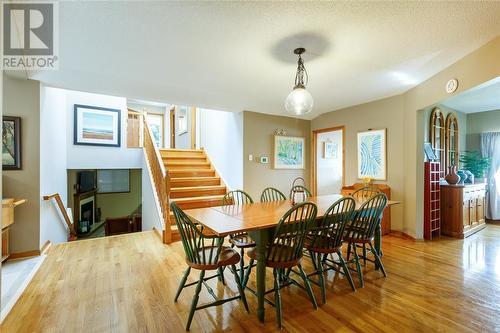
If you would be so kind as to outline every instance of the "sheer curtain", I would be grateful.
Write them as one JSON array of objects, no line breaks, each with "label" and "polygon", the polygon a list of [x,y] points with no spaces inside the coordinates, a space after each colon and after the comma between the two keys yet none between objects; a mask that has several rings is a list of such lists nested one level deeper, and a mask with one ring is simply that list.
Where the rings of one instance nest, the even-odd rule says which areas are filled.
[{"label": "sheer curtain", "polygon": [[487,175],[489,190],[489,194],[487,200],[488,205],[487,206],[486,217],[495,220],[500,220],[500,132],[481,133],[481,152],[483,157],[490,157],[490,168]]}]

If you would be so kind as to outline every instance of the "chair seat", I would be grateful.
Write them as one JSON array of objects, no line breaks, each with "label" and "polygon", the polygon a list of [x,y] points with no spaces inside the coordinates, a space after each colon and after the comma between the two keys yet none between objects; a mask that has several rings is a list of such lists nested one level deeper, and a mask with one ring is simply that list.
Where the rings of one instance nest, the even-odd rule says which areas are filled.
[{"label": "chair seat", "polygon": [[345,239],[344,237],[344,241],[350,243],[351,243],[361,244],[366,243],[364,244],[372,242],[374,239],[374,237],[368,238],[362,238],[350,237],[346,237]]},{"label": "chair seat", "polygon": [[229,240],[230,243],[239,248],[246,248],[255,247],[256,245],[255,241],[246,233],[242,233],[242,234],[235,235],[231,238]]},{"label": "chair seat", "polygon": [[[327,236],[319,235],[314,239],[314,238],[310,236],[306,238],[304,246],[307,250],[318,253],[336,253],[337,251],[340,247],[331,247],[330,245],[332,242],[331,237]],[[313,243],[314,240],[314,244]]]},{"label": "chair seat", "polygon": [[[290,268],[295,266],[299,264],[302,258],[298,258],[300,259],[289,261],[280,261],[266,260],[266,266],[274,268]],[[290,257],[291,252],[295,249],[291,248],[293,247],[281,245],[283,246],[274,246],[272,249],[274,253],[268,255],[272,258],[273,256],[277,259],[284,257]],[[256,248],[252,248],[246,253],[252,259],[257,260]],[[268,256],[266,250],[266,258]]]},{"label": "chair seat", "polygon": [[[186,259],[187,264],[191,267],[196,269],[203,270],[214,270],[220,267],[228,266],[237,264],[240,260],[240,256],[238,252],[233,249],[229,247],[223,246],[220,253],[217,263],[206,264],[194,263]],[[208,263],[213,262],[217,254],[217,247],[205,247],[199,251],[199,257],[203,260]],[[212,258],[209,257],[212,256]]]}]

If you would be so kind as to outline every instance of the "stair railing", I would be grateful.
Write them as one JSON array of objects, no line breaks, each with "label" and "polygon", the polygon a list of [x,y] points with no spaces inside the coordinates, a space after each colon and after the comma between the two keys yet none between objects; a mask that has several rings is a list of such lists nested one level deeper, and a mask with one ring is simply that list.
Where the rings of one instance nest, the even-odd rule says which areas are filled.
[{"label": "stair railing", "polygon": [[55,199],[55,201],[58,207],[69,230],[70,234],[68,240],[69,241],[76,240],[77,238],[77,234],[73,223],[72,223],[70,218],[59,194],[60,193],[55,193],[55,194],[43,196],[43,199],[46,201],[53,199]]},{"label": "stair railing", "polygon": [[163,242],[167,244],[172,242],[172,234],[170,216],[170,200],[169,196],[170,188],[170,178],[169,173],[164,164],[159,150],[154,143],[154,136],[146,120],[145,114],[143,117],[143,148],[145,156],[148,162],[152,177],[153,184],[159,202],[158,202],[162,215],[164,224],[163,237]]}]

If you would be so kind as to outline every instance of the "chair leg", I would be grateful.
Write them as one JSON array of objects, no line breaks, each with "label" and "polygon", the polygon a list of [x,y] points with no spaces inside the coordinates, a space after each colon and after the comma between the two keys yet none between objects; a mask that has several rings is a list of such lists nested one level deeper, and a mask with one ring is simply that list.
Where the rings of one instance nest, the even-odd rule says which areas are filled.
[{"label": "chair leg", "polygon": [[310,299],[313,304],[314,309],[316,309],[318,308],[317,303],[307,276],[303,270],[302,266],[299,262],[298,266],[301,276],[303,280]]},{"label": "chair leg", "polygon": [[246,287],[252,267],[254,263],[254,259],[250,259],[249,265],[245,273],[244,279],[243,279],[242,283],[242,287],[245,288],[247,288]]},{"label": "chair leg", "polygon": [[205,271],[201,270],[199,280],[196,286],[195,293],[193,297],[192,303],[186,327],[186,331],[189,331],[190,327],[193,317],[194,313],[196,310],[197,304],[199,299],[199,295],[203,281],[205,273]]},{"label": "chair leg", "polygon": [[350,271],[345,261],[342,256],[342,252],[339,250],[338,249],[337,253],[340,262],[344,273],[353,291],[357,291],[356,290]]},{"label": "chair leg", "polygon": [[350,260],[350,255],[352,243],[348,243],[347,252],[346,259],[347,257],[347,262],[351,261]]},{"label": "chair leg", "polygon": [[175,296],[174,302],[177,302],[178,298],[180,295],[185,285],[187,279],[190,273],[191,268],[189,265],[185,272],[179,286]]},{"label": "chair leg", "polygon": [[233,274],[236,282],[240,297],[244,305],[247,312],[249,312],[249,308],[248,305],[244,291],[244,289],[241,284],[242,282],[238,276],[235,265],[232,265]]},{"label": "chair leg", "polygon": [[241,248],[240,251],[240,281],[243,282],[245,273],[244,266],[244,248]]},{"label": "chair leg", "polygon": [[377,252],[374,248],[372,244],[370,243],[371,250],[374,255],[375,259],[375,262],[379,265],[377,265],[381,270],[384,276],[384,277],[388,277],[387,276],[385,269],[379,256]]},{"label": "chair leg", "polygon": [[224,267],[219,267],[218,270],[218,276],[219,274],[218,278],[220,282],[224,285],[225,285],[224,272]]},{"label": "chair leg", "polygon": [[311,252],[313,251],[308,251],[312,262],[313,264],[314,270],[317,271],[318,269],[317,264],[315,258],[315,253]]},{"label": "chair leg", "polygon": [[363,243],[363,264],[366,268],[366,258],[367,254],[366,249],[366,245],[367,244]]},{"label": "chair leg", "polygon": [[321,291],[322,303],[325,304],[326,304],[326,290],[324,278],[323,267],[322,259],[320,254],[318,252],[317,257],[317,264],[318,268],[319,282]]},{"label": "chair leg", "polygon": [[356,245],[354,245],[354,252],[356,267],[358,275],[358,278],[360,282],[361,287],[364,287],[364,283],[362,273],[360,262],[360,260],[359,256],[357,252]]},{"label": "chair leg", "polygon": [[282,326],[282,313],[281,302],[280,285],[278,273],[277,268],[273,268],[274,282],[274,289],[275,299],[276,319],[277,325],[281,330]]}]

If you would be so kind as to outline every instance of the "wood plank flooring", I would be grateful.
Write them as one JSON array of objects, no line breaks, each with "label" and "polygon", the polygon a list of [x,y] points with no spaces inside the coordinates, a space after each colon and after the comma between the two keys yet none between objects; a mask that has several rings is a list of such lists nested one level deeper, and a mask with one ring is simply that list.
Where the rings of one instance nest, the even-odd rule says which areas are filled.
[{"label": "wood plank flooring", "polygon": [[[384,263],[389,276],[385,278],[369,264],[365,271],[366,287],[352,292],[345,279],[330,272],[328,276],[327,304],[314,311],[304,291],[292,286],[282,291],[285,332],[492,332],[500,330],[500,226],[488,225],[486,229],[464,240],[444,239],[432,242],[415,242],[391,236],[383,237]],[[172,301],[185,266],[180,242],[165,246],[153,232],[140,233],[74,242],[53,247],[35,277],[2,325],[1,332],[183,332],[193,292],[193,287],[184,290],[177,304]],[[251,313],[247,314],[239,301],[231,302],[219,307],[196,311],[191,332],[276,332],[274,308],[266,304],[266,323],[260,323],[256,316],[256,298],[247,291]],[[237,289],[231,275],[226,272],[227,288],[213,280],[209,282],[220,296],[234,295]],[[200,302],[211,301],[210,295],[203,290]],[[320,300],[319,287],[313,286],[316,297]],[[272,272],[268,272],[268,283],[270,288]],[[197,276],[196,271],[189,277],[193,282]],[[309,261],[306,257],[306,270],[310,270]],[[248,286],[255,287],[252,276]]]}]

